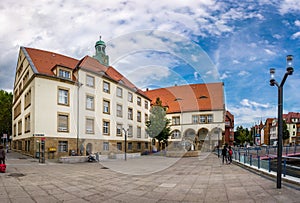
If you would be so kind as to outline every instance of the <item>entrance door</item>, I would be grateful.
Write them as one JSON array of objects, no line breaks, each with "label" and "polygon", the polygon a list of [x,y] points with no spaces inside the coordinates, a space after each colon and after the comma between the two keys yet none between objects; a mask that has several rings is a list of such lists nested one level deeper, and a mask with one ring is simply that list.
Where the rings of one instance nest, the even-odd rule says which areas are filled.
[{"label": "entrance door", "polygon": [[87,156],[91,154],[92,154],[92,144],[90,143],[88,143],[86,147],[86,154]]}]

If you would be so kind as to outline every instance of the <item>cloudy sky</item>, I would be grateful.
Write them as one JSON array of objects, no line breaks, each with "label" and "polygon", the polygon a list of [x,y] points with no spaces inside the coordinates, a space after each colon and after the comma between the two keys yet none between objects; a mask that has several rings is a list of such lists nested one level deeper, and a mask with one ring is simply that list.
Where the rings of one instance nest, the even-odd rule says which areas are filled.
[{"label": "cloudy sky", "polygon": [[233,0],[193,0],[188,1],[176,0],[129,1],[73,0],[48,1],[42,0],[1,0],[0,5],[0,89],[12,91],[17,58],[20,46],[36,48],[55,52],[80,59],[87,55],[94,56],[94,46],[100,35],[107,45],[106,51],[110,58],[110,64],[141,88],[153,88],[192,83],[215,82],[224,82],[226,101],[226,107],[235,117],[235,125],[241,125],[249,127],[260,120],[269,117],[277,117],[277,88],[269,86],[269,68],[275,68],[277,81],[281,81],[286,68],[286,55],[294,54],[294,74],[288,78],[284,87],[284,112],[300,112],[299,104],[300,96],[298,89],[300,88],[300,0],[249,0],[245,1]]}]

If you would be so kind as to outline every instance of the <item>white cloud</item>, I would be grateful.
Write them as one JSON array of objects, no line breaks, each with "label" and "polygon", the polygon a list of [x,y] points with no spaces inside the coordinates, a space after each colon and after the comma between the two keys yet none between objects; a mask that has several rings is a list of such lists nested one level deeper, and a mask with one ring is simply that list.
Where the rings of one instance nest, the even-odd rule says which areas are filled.
[{"label": "white cloud", "polygon": [[264,49],[265,52],[269,55],[275,55],[277,54],[269,49]]},{"label": "white cloud", "polygon": [[239,72],[238,75],[239,76],[244,76],[249,75],[249,72],[243,70]]},{"label": "white cloud", "polygon": [[300,27],[300,20],[296,20],[295,23],[296,26]]},{"label": "white cloud", "polygon": [[295,33],[291,36],[291,40],[292,39],[300,38],[300,31]]},{"label": "white cloud", "polygon": [[223,80],[229,77],[228,72],[223,73],[220,77],[220,80]]},{"label": "white cloud", "polygon": [[285,1],[280,1],[281,5],[280,3],[279,10],[281,14],[285,14],[287,13],[300,11],[300,1],[298,0],[283,0]]},{"label": "white cloud", "polygon": [[272,36],[276,39],[281,39],[283,37],[279,34],[275,34]]},{"label": "white cloud", "polygon": [[249,101],[248,99],[244,99],[239,103],[243,106],[254,108],[269,108],[270,106],[270,104],[269,103],[265,104],[263,104],[253,101]]}]

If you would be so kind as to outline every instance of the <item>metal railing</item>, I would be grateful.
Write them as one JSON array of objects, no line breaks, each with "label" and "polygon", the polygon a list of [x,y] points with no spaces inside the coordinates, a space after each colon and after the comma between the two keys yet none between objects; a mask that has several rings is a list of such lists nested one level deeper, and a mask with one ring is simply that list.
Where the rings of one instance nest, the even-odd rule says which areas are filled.
[{"label": "metal railing", "polygon": [[[269,146],[267,147],[262,147],[240,148],[235,148],[232,157],[232,159],[242,164],[249,165],[258,169],[264,169],[269,172],[277,172],[277,147]],[[282,172],[283,176],[289,175],[300,179],[300,157],[294,157],[296,156],[300,156],[300,145],[296,146],[284,146],[282,153]]]}]

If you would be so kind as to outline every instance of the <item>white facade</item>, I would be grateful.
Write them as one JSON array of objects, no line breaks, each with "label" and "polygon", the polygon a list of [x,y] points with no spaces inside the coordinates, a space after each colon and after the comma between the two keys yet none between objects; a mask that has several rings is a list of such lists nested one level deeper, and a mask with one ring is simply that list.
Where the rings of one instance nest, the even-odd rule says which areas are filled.
[{"label": "white facade", "polygon": [[[42,68],[37,66],[30,57],[25,48],[21,48],[17,68],[14,91],[13,118],[13,147],[26,153],[34,156],[38,150],[38,143],[45,139],[45,147],[46,153],[54,153],[55,158],[68,154],[70,150],[76,150],[82,154],[97,152],[103,153],[120,152],[124,149],[124,142],[125,130],[128,138],[128,142],[134,145],[129,152],[148,150],[148,145],[149,139],[145,130],[145,119],[149,116],[150,100],[139,92],[137,88],[128,87],[124,83],[116,81],[104,74],[99,72],[78,67],[68,67],[57,65],[50,70],[54,74],[52,75],[41,73]],[[130,93],[132,101],[127,100]],[[129,110],[131,113],[131,117],[129,117]],[[43,50],[40,54],[45,54]]]}]

